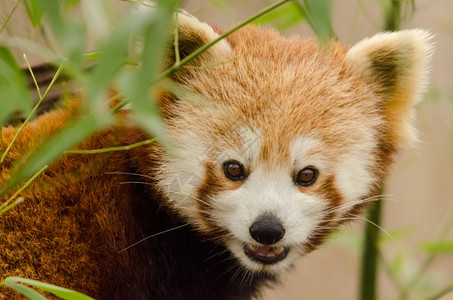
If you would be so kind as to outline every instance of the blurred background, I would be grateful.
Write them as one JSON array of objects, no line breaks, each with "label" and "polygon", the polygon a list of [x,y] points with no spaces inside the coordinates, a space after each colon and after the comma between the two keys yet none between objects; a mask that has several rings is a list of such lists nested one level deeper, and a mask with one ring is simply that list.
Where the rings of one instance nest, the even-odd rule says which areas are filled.
[{"label": "blurred background", "polygon": [[[432,82],[423,102],[418,105],[417,127],[420,132],[420,143],[417,148],[408,150],[402,154],[387,182],[385,192],[379,271],[379,299],[396,299],[405,285],[409,295],[400,295],[399,299],[428,299],[446,287],[453,285],[453,60],[453,0],[429,0],[409,1],[400,1],[408,7],[402,13],[401,28],[425,28],[435,34],[436,47],[432,65]],[[359,290],[363,223],[358,222],[344,228],[323,247],[300,260],[295,269],[283,277],[280,284],[266,290],[261,299],[267,300],[326,299],[357,299]],[[384,29],[385,9],[391,4],[385,0],[332,0],[331,24],[339,40],[347,45],[351,45]],[[262,0],[241,1],[237,0],[186,0],[181,3],[182,7],[200,19],[221,28],[228,28],[276,1]],[[31,26],[23,6],[18,2],[17,10],[12,16],[8,26],[0,33],[0,42],[20,37],[45,45],[52,43]],[[269,19],[266,25],[277,27],[285,35],[315,36],[305,18],[283,11],[280,17]],[[35,45],[27,50],[22,47],[15,52],[18,62],[23,62],[22,53],[26,52],[31,64],[39,64],[44,60],[41,54],[36,56]],[[0,24],[4,23],[15,6],[17,1],[0,0]],[[453,299],[453,292],[435,299]],[[119,7],[127,8],[130,3],[118,2]]]}]

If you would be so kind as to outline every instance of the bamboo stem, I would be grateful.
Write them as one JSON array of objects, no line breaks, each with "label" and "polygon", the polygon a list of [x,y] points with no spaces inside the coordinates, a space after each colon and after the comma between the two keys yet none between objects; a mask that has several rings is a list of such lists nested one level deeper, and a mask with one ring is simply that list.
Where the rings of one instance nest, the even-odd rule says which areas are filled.
[{"label": "bamboo stem", "polygon": [[381,222],[382,200],[380,199],[373,203],[368,210],[368,215],[367,219],[371,222],[367,222],[365,226],[365,235],[364,246],[362,254],[361,273],[360,299],[365,300],[376,300],[376,290],[378,270],[378,266],[379,248],[378,244],[379,240],[379,226]]},{"label": "bamboo stem", "polygon": [[[383,207],[382,199],[378,199],[368,210],[368,218],[370,223],[366,224],[365,231],[365,238],[362,259],[361,271],[360,294],[360,300],[375,300],[377,296],[378,262],[379,258],[379,232],[378,225],[380,227]],[[401,18],[400,0],[391,0],[391,8],[386,12],[385,25],[385,30],[390,31],[398,30],[400,26]],[[371,222],[376,224],[377,226],[373,226]]]},{"label": "bamboo stem", "polygon": [[123,146],[114,147],[98,149],[88,150],[68,150],[63,152],[66,154],[95,154],[112,152],[121,151],[125,151],[129,150],[145,145],[150,144],[156,141],[156,138],[153,138],[129,145]]}]

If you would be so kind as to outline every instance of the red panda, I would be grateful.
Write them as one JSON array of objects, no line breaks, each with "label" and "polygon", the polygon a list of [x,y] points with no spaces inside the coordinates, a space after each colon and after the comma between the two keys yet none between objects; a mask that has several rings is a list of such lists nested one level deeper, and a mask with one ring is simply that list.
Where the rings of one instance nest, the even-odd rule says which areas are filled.
[{"label": "red panda", "polygon": [[[171,77],[177,87],[161,93],[159,102],[166,128],[174,144],[171,155],[156,143],[125,151],[89,155],[64,155],[22,192],[25,202],[0,217],[0,276],[22,276],[77,290],[97,299],[249,299],[259,294],[260,288],[273,282],[300,258],[317,248],[331,231],[355,215],[377,194],[398,151],[416,140],[412,126],[413,108],[427,85],[428,64],[432,46],[430,34],[420,29],[378,34],[349,48],[335,41],[321,45],[316,40],[280,36],[275,30],[246,26],[216,44]],[[43,114],[24,129],[0,168],[0,184],[4,184],[22,156],[71,120],[74,109],[62,108]],[[80,149],[95,149],[135,143],[150,138],[144,132],[128,125],[127,112],[123,112],[115,126],[94,135],[80,145]],[[219,36],[215,29],[193,17],[181,14],[179,22],[179,43],[182,57]],[[4,147],[11,141],[17,128],[7,127],[2,130],[2,142]],[[0,288],[1,299],[19,298],[18,294],[6,288]]]}]

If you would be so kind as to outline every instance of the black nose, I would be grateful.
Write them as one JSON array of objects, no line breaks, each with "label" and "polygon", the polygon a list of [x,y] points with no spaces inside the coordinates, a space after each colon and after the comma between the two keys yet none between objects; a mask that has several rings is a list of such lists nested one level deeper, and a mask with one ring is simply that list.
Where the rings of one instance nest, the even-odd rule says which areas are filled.
[{"label": "black nose", "polygon": [[280,221],[275,217],[271,215],[263,215],[254,222],[249,229],[249,232],[253,239],[262,244],[266,245],[270,245],[274,244],[282,239],[285,233],[285,230]]}]

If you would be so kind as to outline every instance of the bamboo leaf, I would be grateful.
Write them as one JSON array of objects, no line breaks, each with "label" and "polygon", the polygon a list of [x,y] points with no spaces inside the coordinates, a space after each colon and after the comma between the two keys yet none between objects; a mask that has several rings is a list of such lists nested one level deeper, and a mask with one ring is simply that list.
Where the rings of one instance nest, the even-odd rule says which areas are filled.
[{"label": "bamboo leaf", "polygon": [[433,242],[425,242],[421,244],[421,247],[423,251],[430,253],[453,253],[453,241],[437,241]]},{"label": "bamboo leaf", "polygon": [[[64,299],[71,300],[93,300],[93,298],[87,296],[81,293],[57,286],[34,280],[17,277],[9,277],[4,280],[6,286],[10,286],[12,284],[18,286],[17,282],[18,283],[24,283],[40,289],[53,294]],[[40,295],[43,298],[29,298],[32,299],[47,299]],[[34,292],[36,292],[28,287],[22,286]],[[18,291],[21,292],[23,291]]]},{"label": "bamboo leaf", "polygon": [[29,112],[31,107],[31,98],[26,81],[22,72],[16,62],[10,51],[5,47],[0,46],[0,120],[0,124],[3,123],[10,114],[16,111],[24,111]]},{"label": "bamboo leaf", "polygon": [[163,51],[169,41],[173,15],[176,10],[178,1],[176,0],[158,1],[158,6],[153,10],[153,14],[147,18],[148,20],[144,29],[142,56],[142,63],[141,68],[137,72],[123,73],[121,77],[120,83],[127,100],[132,104],[134,117],[133,118],[137,124],[151,134],[158,137],[162,144],[169,146],[169,142],[155,104],[150,98],[149,90],[152,83],[151,79],[156,77],[161,67]]},{"label": "bamboo leaf", "polygon": [[306,16],[312,29],[321,40],[327,40],[331,38],[335,38],[335,35],[332,24],[332,20],[331,7],[332,7],[331,0],[303,0]]},{"label": "bamboo leaf", "polygon": [[9,287],[15,290],[25,296],[29,299],[34,300],[46,300],[48,299],[36,291],[29,287],[19,284],[11,282],[6,282],[6,279],[4,285]]},{"label": "bamboo leaf", "polygon": [[22,38],[15,36],[11,37],[5,37],[5,45],[11,48],[17,48],[25,51],[33,49],[33,54],[36,55],[44,61],[54,62],[58,65],[61,58],[54,52],[48,48],[43,46],[38,43],[28,39]]},{"label": "bamboo leaf", "polygon": [[21,197],[12,202],[6,202],[0,206],[2,206],[2,208],[0,208],[0,216],[5,213],[12,209],[19,204],[25,200]]},{"label": "bamboo leaf", "polygon": [[27,59],[25,55],[24,55],[26,62],[28,65],[30,72],[35,84],[39,94],[40,98],[39,100],[34,107],[25,120],[16,132],[16,133],[13,139],[12,139],[7,147],[1,155],[0,158],[0,164],[3,162],[7,154],[13,145],[15,141],[25,127],[33,116],[35,112],[50,90],[57,79],[61,73],[62,72],[63,64],[61,65],[52,79],[52,80],[49,84],[43,96],[41,93],[37,82]]},{"label": "bamboo leaf", "polygon": [[253,24],[260,25],[267,24],[271,24],[276,27],[280,30],[286,29],[304,20],[305,16],[304,11],[300,9],[298,5],[294,1],[287,4],[289,5],[282,6],[272,11],[267,14],[262,16],[253,22]]},{"label": "bamboo leaf", "polygon": [[76,63],[79,64],[81,61],[83,50],[85,46],[86,36],[85,31],[83,27],[83,23],[72,18],[68,13],[70,8],[79,3],[79,0],[62,1],[40,0],[28,0],[27,10],[34,24],[41,24],[45,20],[50,23],[50,28],[62,49],[67,51],[67,56]]},{"label": "bamboo leaf", "polygon": [[37,1],[38,0],[24,0],[24,2],[28,16],[31,21],[33,26],[36,26],[41,25],[41,22],[43,14],[42,8]]},{"label": "bamboo leaf", "polygon": [[[115,28],[108,39],[103,43],[102,50],[95,53],[94,58],[98,60],[91,74],[86,78],[85,83],[87,90],[87,104],[92,108],[96,108],[107,104],[105,100],[106,91],[113,78],[116,76],[127,61],[125,58],[129,44],[149,21],[150,15],[142,15],[130,14]],[[129,70],[123,70],[123,73],[128,74],[132,72]]]},{"label": "bamboo leaf", "polygon": [[379,241],[380,244],[390,243],[391,242],[395,242],[396,240],[400,240],[408,235],[413,232],[413,228],[408,227],[404,227],[402,228],[396,229],[388,232],[388,235],[381,235]]},{"label": "bamboo leaf", "polygon": [[13,8],[8,15],[6,19],[0,27],[0,35],[6,27],[9,22],[14,14],[21,1],[22,0],[17,0],[16,3]]},{"label": "bamboo leaf", "polygon": [[437,300],[448,294],[452,293],[453,291],[453,285],[450,285],[446,287],[433,294],[433,295],[427,298],[426,300]]}]

